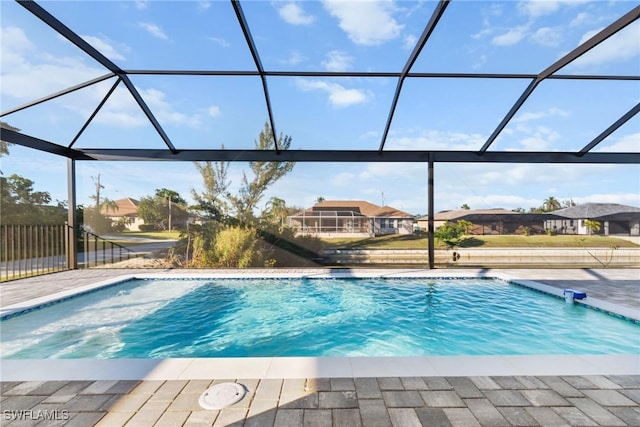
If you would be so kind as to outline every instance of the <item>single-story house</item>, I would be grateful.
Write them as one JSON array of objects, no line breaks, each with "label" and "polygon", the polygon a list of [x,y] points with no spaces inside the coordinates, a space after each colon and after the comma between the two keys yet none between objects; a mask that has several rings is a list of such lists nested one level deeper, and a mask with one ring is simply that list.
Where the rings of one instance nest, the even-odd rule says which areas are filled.
[{"label": "single-story house", "polygon": [[[584,235],[588,234],[640,236],[640,208],[618,204],[606,203],[588,203],[580,205],[557,210],[552,213],[560,218],[545,220],[545,229],[552,230],[559,234],[573,234]],[[600,230],[594,233],[585,224],[585,220],[595,220],[600,222]]]},{"label": "single-story house", "polygon": [[297,235],[310,235],[327,238],[336,237],[370,237],[388,234],[413,234],[414,216],[410,214],[389,206],[379,206],[366,201],[347,201],[335,200],[333,201],[322,201],[310,208],[298,212],[293,215],[287,217],[287,225],[296,230]]},{"label": "single-story house", "polygon": [[[548,219],[557,218],[554,215],[542,213],[522,213],[508,210],[501,208],[494,209],[458,210],[450,210],[438,212],[434,216],[434,226],[435,230],[446,222],[456,222],[462,220],[468,221],[472,223],[472,227],[469,231],[469,235],[486,235],[523,234],[527,233],[534,234],[539,234],[544,233],[544,221]],[[417,228],[422,231],[427,230],[428,226],[428,215],[417,219]]]},{"label": "single-story house", "polygon": [[139,226],[144,224],[144,220],[138,216],[139,202],[138,200],[130,198],[126,198],[113,201],[115,202],[116,209],[105,206],[102,207],[102,214],[111,219],[112,221],[117,222],[124,219],[125,227],[130,231],[140,231]]}]

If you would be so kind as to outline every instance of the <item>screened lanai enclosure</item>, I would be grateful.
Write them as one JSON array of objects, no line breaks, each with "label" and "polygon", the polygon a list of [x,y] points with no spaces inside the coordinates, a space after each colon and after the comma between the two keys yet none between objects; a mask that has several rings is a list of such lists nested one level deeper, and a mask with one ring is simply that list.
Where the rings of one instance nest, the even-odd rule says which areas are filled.
[{"label": "screened lanai enclosure", "polygon": [[[394,238],[398,241],[422,238],[415,257],[385,260],[418,266],[455,265],[465,248],[438,247],[434,234],[436,213],[461,209],[499,209],[530,214],[544,204],[544,213],[587,203],[608,204],[607,213],[624,217],[623,224],[610,228],[633,237],[640,203],[640,9],[636,2],[492,1],[146,1],[18,1],[1,1],[2,47],[1,117],[3,179],[12,203],[27,203],[17,195],[48,194],[39,202],[66,208],[66,267],[76,269],[84,251],[76,236],[85,228],[107,240],[114,232],[100,232],[87,221],[91,214],[129,228],[134,222],[162,229],[181,228],[185,235],[219,233],[225,227],[250,225],[255,237],[290,256],[264,265],[294,265],[302,259],[325,263],[330,254],[310,236],[298,241],[290,226],[327,228],[326,232]],[[369,215],[353,209],[314,209],[324,202],[339,206],[362,201],[404,216]],[[134,217],[154,204],[158,217],[154,222]],[[109,201],[131,206],[126,218]],[[526,226],[516,224],[513,229],[528,235],[530,215]],[[638,255],[630,247],[627,264],[636,262]],[[184,262],[194,255],[195,247],[188,247]],[[603,260],[614,242],[603,245]],[[546,216],[535,229],[543,233]],[[583,223],[597,218],[574,218]]]}]

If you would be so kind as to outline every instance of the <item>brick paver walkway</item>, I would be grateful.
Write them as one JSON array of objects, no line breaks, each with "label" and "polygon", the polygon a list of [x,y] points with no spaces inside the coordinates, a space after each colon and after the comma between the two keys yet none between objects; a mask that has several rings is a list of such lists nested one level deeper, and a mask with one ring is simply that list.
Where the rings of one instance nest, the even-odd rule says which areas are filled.
[{"label": "brick paver walkway", "polygon": [[197,404],[201,393],[213,384],[233,380],[151,381],[62,381],[2,383],[2,426],[128,426],[310,426],[392,426],[396,427],[437,426],[640,426],[640,376],[583,376],[549,377],[459,377],[288,379],[238,380],[249,392],[239,403],[221,410],[204,410]]}]

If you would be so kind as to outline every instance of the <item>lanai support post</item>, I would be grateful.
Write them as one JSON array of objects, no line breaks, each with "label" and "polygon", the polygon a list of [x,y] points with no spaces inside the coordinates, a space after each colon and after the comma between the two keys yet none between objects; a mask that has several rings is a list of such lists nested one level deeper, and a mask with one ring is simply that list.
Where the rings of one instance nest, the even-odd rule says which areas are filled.
[{"label": "lanai support post", "polygon": [[78,246],[77,238],[79,225],[76,220],[76,178],[75,159],[67,159],[67,172],[68,194],[68,209],[66,241],[67,255],[67,268],[74,270],[78,268]]},{"label": "lanai support post", "polygon": [[434,234],[434,166],[433,155],[429,152],[428,159],[428,253],[429,269],[435,269],[435,257]]}]

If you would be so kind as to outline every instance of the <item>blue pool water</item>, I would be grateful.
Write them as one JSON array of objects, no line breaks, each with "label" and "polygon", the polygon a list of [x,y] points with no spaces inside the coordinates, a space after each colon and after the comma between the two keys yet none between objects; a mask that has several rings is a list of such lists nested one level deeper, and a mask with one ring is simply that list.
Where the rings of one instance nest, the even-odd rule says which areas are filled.
[{"label": "blue pool water", "polygon": [[577,305],[567,304],[561,299],[498,280],[478,279],[449,280],[405,279],[294,279],[276,280],[217,279],[213,280],[132,280],[0,321],[2,358],[126,358],[322,356],[512,355],[553,354],[640,354],[640,324]]}]

